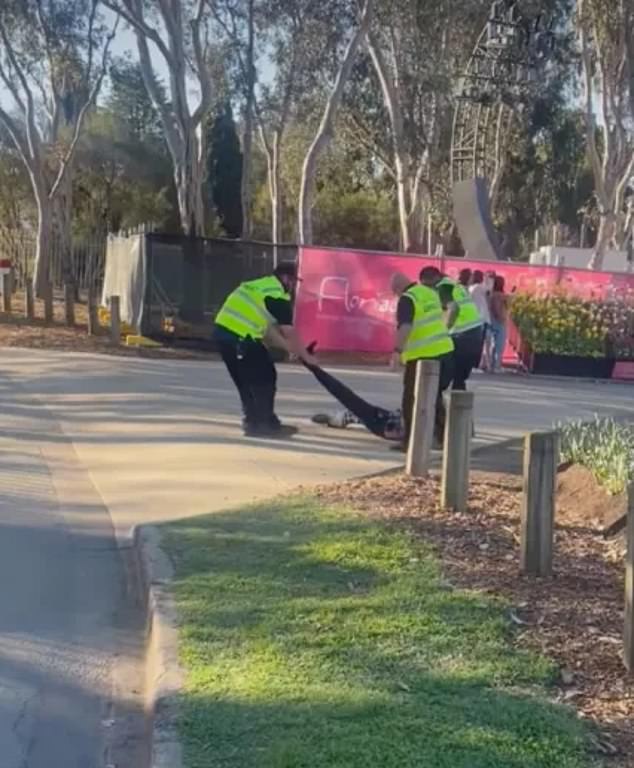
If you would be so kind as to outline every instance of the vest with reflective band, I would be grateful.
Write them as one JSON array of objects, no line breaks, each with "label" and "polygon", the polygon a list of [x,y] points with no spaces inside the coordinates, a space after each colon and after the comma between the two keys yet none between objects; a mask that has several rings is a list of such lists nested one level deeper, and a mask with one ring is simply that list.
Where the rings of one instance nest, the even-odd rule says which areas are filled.
[{"label": "vest with reflective band", "polygon": [[459,312],[454,325],[449,331],[451,335],[456,335],[473,329],[482,326],[484,322],[477,306],[464,286],[446,278],[438,282],[438,287],[445,285],[452,286],[452,295],[453,301],[459,306]]},{"label": "vest with reflective band", "polygon": [[290,296],[276,277],[270,276],[243,283],[229,295],[215,319],[216,324],[221,326],[232,332],[241,338],[249,337],[258,340],[263,338],[268,328],[275,320],[266,308],[265,300],[268,297],[290,301]]},{"label": "vest with reflective band", "polygon": [[403,295],[409,297],[413,302],[415,309],[412,329],[404,347],[401,357],[403,363],[419,359],[436,358],[453,350],[454,346],[443,319],[443,314],[440,299],[436,291],[423,285],[417,285],[409,288]]}]

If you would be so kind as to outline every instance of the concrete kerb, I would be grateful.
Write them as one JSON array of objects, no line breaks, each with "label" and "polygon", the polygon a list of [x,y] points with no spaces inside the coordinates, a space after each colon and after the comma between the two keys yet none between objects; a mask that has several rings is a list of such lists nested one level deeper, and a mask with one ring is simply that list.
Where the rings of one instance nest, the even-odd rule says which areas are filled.
[{"label": "concrete kerb", "polygon": [[136,560],[147,613],[146,670],[146,709],[148,717],[150,744],[150,768],[183,768],[183,752],[177,729],[177,698],[183,689],[184,675],[179,663],[177,617],[175,603],[169,588],[173,578],[173,566],[161,546],[161,533],[156,526],[138,526],[133,529],[132,535]]}]

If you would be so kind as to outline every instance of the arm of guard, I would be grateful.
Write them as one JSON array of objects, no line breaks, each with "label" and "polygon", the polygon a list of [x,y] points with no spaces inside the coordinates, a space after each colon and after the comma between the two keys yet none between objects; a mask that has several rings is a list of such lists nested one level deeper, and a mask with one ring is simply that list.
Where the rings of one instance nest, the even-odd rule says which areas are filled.
[{"label": "arm of guard", "polygon": [[450,331],[453,328],[457,320],[459,313],[459,307],[457,303],[453,301],[447,305],[446,322],[447,327]]}]

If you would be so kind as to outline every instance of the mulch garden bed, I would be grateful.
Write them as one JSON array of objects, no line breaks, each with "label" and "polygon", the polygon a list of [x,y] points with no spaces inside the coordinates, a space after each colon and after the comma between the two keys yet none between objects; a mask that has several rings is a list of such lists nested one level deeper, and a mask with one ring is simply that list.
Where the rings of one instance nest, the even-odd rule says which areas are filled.
[{"label": "mulch garden bed", "polygon": [[598,725],[595,747],[598,754],[611,758],[611,765],[634,766],[634,679],[628,677],[621,659],[624,592],[624,536],[608,540],[601,533],[607,518],[613,518],[625,501],[608,497],[585,470],[575,466],[562,474],[559,481],[558,512],[555,547],[554,577],[550,580],[526,578],[519,573],[519,521],[521,497],[521,477],[474,472],[468,513],[462,514],[440,510],[438,478],[416,479],[394,474],[320,488],[317,493],[325,503],[342,503],[371,516],[403,526],[435,547],[443,564],[444,578],[452,585],[501,597],[512,606],[508,616],[518,630],[518,642],[534,647],[556,662],[561,672],[553,694],[557,700],[574,706],[580,714]]}]

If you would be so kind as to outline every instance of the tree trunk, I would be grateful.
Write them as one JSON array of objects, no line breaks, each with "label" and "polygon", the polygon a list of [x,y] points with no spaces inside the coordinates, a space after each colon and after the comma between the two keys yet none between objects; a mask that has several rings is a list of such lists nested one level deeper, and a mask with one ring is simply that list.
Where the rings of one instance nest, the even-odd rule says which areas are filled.
[{"label": "tree trunk", "polygon": [[607,212],[601,215],[597,239],[592,257],[588,268],[595,270],[601,270],[603,267],[605,256],[611,245],[614,237],[617,220],[615,215],[611,212]]},{"label": "tree trunk", "polygon": [[185,156],[175,163],[175,180],[181,224],[184,234],[190,236],[202,236],[204,232],[204,211],[202,189],[202,183],[204,172],[200,141],[193,129],[187,139]]},{"label": "tree trunk", "polygon": [[254,62],[255,34],[254,0],[248,0],[248,9],[247,14],[248,26],[246,60],[247,74],[243,138],[242,145],[243,155],[241,181],[241,199],[243,219],[242,239],[250,239],[252,232],[252,216],[251,187],[253,144],[255,90],[255,66]]},{"label": "tree trunk", "polygon": [[[398,206],[401,235],[401,247],[404,252],[409,252],[412,244],[412,240],[410,228],[408,184],[408,175],[406,169],[406,164],[400,151],[395,150],[396,181]],[[396,136],[393,143],[397,144]]]},{"label": "tree trunk", "polygon": [[38,215],[38,220],[35,259],[33,277],[33,286],[35,297],[44,299],[47,294],[48,287],[50,283],[50,258],[52,242],[52,215],[48,197],[44,191],[40,191],[36,196]]},{"label": "tree trunk", "polygon": [[282,223],[281,218],[280,161],[280,148],[281,136],[280,131],[276,130],[273,137],[271,187],[272,238],[274,253],[273,253],[275,267],[278,263],[278,246],[282,239],[281,232]]},{"label": "tree trunk", "polygon": [[372,0],[366,0],[358,28],[351,39],[345,52],[331,92],[326,104],[322,118],[316,135],[308,150],[303,165],[300,191],[299,208],[299,244],[311,244],[313,240],[312,213],[314,202],[317,169],[319,158],[328,146],[334,130],[334,122],[343,94],[345,84],[350,74],[360,45],[367,34],[371,18]]},{"label": "tree trunk", "polygon": [[244,116],[244,124],[242,146],[242,151],[241,202],[243,216],[242,239],[249,239],[252,232],[251,178],[251,173],[253,150],[253,105],[252,100],[248,100]]},{"label": "tree trunk", "polygon": [[395,178],[398,206],[401,250],[407,252],[411,251],[413,240],[411,226],[411,218],[415,205],[410,193],[413,186],[411,182],[411,166],[404,138],[404,126],[400,93],[398,67],[395,53],[391,71],[378,41],[370,33],[369,38],[369,52],[380,83],[385,107],[389,116],[395,172]]},{"label": "tree trunk", "polygon": [[63,182],[58,189],[52,202],[53,228],[57,255],[60,260],[62,282],[64,287],[65,321],[68,326],[73,326],[75,322],[75,304],[77,289],[77,282],[73,263],[72,244],[72,177],[69,169]]}]

